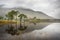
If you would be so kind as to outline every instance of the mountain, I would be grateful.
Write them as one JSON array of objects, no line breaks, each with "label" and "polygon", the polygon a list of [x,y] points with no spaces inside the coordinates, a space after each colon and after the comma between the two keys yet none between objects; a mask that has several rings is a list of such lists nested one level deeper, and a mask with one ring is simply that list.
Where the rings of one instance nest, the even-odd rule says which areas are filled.
[{"label": "mountain", "polygon": [[16,10],[17,10],[21,13],[25,14],[29,17],[36,17],[42,19],[55,19],[51,17],[40,11],[34,11],[30,9],[24,8],[0,8],[0,17],[2,15],[3,16],[9,12],[7,11]]}]

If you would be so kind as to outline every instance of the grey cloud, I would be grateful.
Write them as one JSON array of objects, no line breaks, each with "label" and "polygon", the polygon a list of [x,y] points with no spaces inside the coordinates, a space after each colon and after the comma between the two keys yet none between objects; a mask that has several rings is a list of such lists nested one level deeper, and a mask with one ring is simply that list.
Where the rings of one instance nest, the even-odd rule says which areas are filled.
[{"label": "grey cloud", "polygon": [[60,11],[59,13],[60,7],[60,0],[0,0],[0,4],[4,4],[5,5],[1,7],[5,7],[7,8],[18,7],[22,7],[32,9],[36,11],[41,11],[50,16],[54,17],[55,18],[59,18],[60,19],[59,17],[60,15],[59,16]]}]

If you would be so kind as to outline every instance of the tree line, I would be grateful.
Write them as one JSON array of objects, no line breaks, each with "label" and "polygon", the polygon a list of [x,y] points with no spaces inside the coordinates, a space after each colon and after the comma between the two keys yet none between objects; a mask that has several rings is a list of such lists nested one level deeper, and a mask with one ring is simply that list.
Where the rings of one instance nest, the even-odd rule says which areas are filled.
[{"label": "tree line", "polygon": [[[10,27],[8,22],[8,29],[5,30],[8,32],[9,34],[15,35],[15,34],[20,34],[20,31],[23,31],[27,29],[27,26],[25,26],[25,20],[28,18],[27,15],[24,14],[19,12],[19,11],[16,10],[12,10],[6,14],[5,17],[6,17],[5,20],[8,20],[8,21],[11,20],[11,21],[14,20],[14,17],[16,19],[16,29],[12,26],[12,22]],[[20,27],[19,28],[17,27],[17,16],[19,19],[21,21],[19,23],[20,23]],[[3,20],[4,19],[4,17],[0,16],[0,20]],[[36,17],[33,18],[33,19],[36,19]],[[22,25],[22,21],[23,21],[23,25]],[[21,30],[19,31],[19,30]]]}]

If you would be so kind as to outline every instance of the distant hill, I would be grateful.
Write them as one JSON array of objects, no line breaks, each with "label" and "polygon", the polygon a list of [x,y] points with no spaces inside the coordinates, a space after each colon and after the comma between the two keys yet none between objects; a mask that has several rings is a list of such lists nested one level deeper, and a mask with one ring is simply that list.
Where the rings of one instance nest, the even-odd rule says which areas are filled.
[{"label": "distant hill", "polygon": [[7,12],[8,14],[8,11],[13,10],[17,10],[21,13],[25,14],[29,17],[36,17],[42,19],[55,19],[51,17],[40,11],[34,11],[30,9],[24,8],[0,8],[0,15],[4,16]]}]

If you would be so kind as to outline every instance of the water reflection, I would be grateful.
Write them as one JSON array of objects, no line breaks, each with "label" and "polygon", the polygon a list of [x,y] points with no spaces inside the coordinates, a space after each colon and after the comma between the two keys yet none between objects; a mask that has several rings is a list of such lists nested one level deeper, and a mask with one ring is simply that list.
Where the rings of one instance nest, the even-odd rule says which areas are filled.
[{"label": "water reflection", "polygon": [[24,40],[29,40],[27,39],[34,40],[60,40],[60,23],[53,23],[40,30],[35,30],[29,33],[23,35],[22,38]]},{"label": "water reflection", "polygon": [[[3,27],[0,27],[0,38],[1,40],[4,39],[4,40],[7,40],[8,39],[8,40],[15,40],[16,39],[16,40],[20,40],[22,38],[24,40],[26,36],[27,37],[27,35],[31,35],[31,36],[28,36],[29,37],[28,40],[31,37],[31,39],[33,39],[32,37],[35,35],[35,37],[37,32],[39,33],[38,30],[41,30],[41,29],[43,30],[45,27],[46,26],[52,23],[37,23],[37,25],[35,25],[31,23],[31,24],[27,24],[28,25],[28,28],[25,30],[24,34],[18,35],[17,37],[16,35],[13,36],[5,32],[5,30],[7,28],[7,25],[5,25]],[[36,32],[31,32],[35,30],[37,30]],[[35,39],[38,38],[39,39],[40,37],[36,37]],[[18,27],[20,26],[18,25]],[[34,35],[31,34],[34,34]],[[39,34],[37,36],[39,35]],[[31,37],[32,36],[32,37]]]}]

